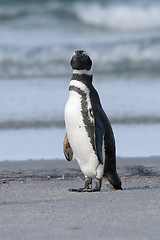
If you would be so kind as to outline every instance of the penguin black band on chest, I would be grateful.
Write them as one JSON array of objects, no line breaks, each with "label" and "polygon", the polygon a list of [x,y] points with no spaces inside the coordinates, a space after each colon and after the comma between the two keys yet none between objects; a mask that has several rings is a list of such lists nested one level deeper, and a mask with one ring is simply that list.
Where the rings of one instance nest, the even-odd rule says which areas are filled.
[{"label": "penguin black band on chest", "polygon": [[96,151],[95,147],[94,138],[94,120],[91,121],[91,118],[93,118],[92,110],[93,109],[89,108],[87,100],[87,94],[82,90],[78,87],[72,85],[69,87],[69,91],[74,91],[78,93],[81,97],[81,112],[85,128],[91,143],[94,150],[95,151]]},{"label": "penguin black band on chest", "polygon": [[[115,189],[121,189],[121,182],[116,170],[115,142],[113,132],[109,121],[101,105],[98,94],[92,84],[92,61],[86,52],[82,50],[79,50],[74,53],[71,60],[71,64],[73,72],[69,88],[69,98],[66,104],[65,111],[65,121],[67,133],[65,137],[64,146],[64,153],[68,161],[72,160],[73,153],[77,160],[81,170],[85,176],[86,179],[84,188],[72,189],[69,191],[86,192],[91,192],[100,191],[103,177],[106,178]],[[96,183],[94,188],[92,188],[92,178],[96,178]]]}]

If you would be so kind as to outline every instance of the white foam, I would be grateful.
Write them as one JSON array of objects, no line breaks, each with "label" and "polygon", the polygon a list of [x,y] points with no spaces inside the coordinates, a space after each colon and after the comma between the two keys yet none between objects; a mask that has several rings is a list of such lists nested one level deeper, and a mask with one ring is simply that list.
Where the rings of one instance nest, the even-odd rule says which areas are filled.
[{"label": "white foam", "polygon": [[[106,64],[107,62],[107,66],[110,63],[120,63],[127,60],[128,61],[132,62],[132,64],[137,63],[144,63],[147,61],[149,61],[153,63],[157,63],[157,61],[160,61],[160,53],[159,55],[160,49],[160,44],[150,45],[145,46],[142,48],[141,44],[133,43],[128,43],[122,42],[124,43],[120,43],[113,47],[108,48],[102,52],[100,51],[94,51],[93,49],[92,53],[94,61],[94,65],[97,66],[101,60],[101,64]],[[118,67],[115,65],[111,65],[116,67]]]},{"label": "white foam", "polygon": [[81,19],[80,20],[86,23],[91,24],[97,26],[106,27],[110,29],[121,30],[125,31],[136,30],[151,29],[155,29],[160,28],[160,5],[150,5],[145,7],[140,5],[120,5],[114,5],[104,6],[97,3],[87,6],[86,8],[86,3],[85,5],[81,4],[77,4],[76,9],[77,16]]}]

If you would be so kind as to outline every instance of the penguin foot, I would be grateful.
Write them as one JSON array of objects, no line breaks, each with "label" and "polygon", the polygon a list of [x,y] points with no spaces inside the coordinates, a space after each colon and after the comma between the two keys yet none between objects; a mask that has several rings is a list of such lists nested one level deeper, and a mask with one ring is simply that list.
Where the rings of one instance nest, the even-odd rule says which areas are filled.
[{"label": "penguin foot", "polygon": [[94,192],[100,191],[101,189],[102,183],[102,179],[100,179],[96,178],[95,183],[95,187],[93,189]]},{"label": "penguin foot", "polygon": [[91,190],[92,188],[92,178],[86,177],[85,178],[85,184],[84,188],[73,189],[69,189],[68,191],[73,192],[84,192],[88,190]]},{"label": "penguin foot", "polygon": [[88,189],[84,189],[83,192],[100,192],[100,189],[99,189],[95,187],[96,188]]},{"label": "penguin foot", "polygon": [[99,188],[98,190],[95,186],[95,188],[89,189],[85,188],[71,189],[67,190],[70,192],[99,192],[100,190]]},{"label": "penguin foot", "polygon": [[79,188],[77,189],[70,189],[67,191],[72,192],[85,192],[90,189],[83,188]]},{"label": "penguin foot", "polygon": [[83,192],[100,192],[102,183],[102,179],[100,179],[96,178],[95,181],[95,187],[93,188],[88,189],[84,189]]},{"label": "penguin foot", "polygon": [[102,183],[102,179],[100,179],[96,178],[96,183],[94,188],[92,188],[92,178],[87,178],[86,176],[85,187],[83,188],[74,189],[70,189],[67,191],[74,192],[100,192],[101,187]]}]

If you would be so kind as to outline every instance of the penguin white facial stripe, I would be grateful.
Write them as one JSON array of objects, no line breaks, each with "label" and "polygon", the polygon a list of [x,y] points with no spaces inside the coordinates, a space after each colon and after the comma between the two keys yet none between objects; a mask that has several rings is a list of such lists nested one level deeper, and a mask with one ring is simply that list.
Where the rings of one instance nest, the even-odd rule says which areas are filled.
[{"label": "penguin white facial stripe", "polygon": [[74,86],[82,90],[85,94],[89,94],[89,90],[87,86],[81,82],[77,80],[71,80],[70,86]]},{"label": "penguin white facial stripe", "polygon": [[75,72],[72,76],[72,80],[76,80],[84,84],[85,84],[85,87],[86,85],[89,89],[90,84],[91,86],[92,80],[92,75],[80,74],[75,74]]},{"label": "penguin white facial stripe", "polygon": [[81,74],[83,74],[91,76],[92,74],[92,69],[88,70],[84,69],[81,70],[73,69],[73,74],[83,75]]},{"label": "penguin white facial stripe", "polygon": [[73,85],[70,85],[69,90],[69,91],[73,91],[81,95],[82,98],[86,98],[86,93],[81,89],[80,88]]}]

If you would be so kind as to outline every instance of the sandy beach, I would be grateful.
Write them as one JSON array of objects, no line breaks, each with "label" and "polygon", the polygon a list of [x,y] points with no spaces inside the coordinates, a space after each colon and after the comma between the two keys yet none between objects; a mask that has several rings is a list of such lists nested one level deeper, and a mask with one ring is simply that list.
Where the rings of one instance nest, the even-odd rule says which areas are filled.
[{"label": "sandy beach", "polygon": [[[114,1],[104,0],[100,1],[90,0],[63,1],[57,0],[9,0],[0,2],[0,240],[160,240],[160,234],[160,96],[159,92],[160,82],[160,1],[154,0]],[[84,187],[84,177],[79,168],[76,161],[67,162],[64,158],[63,151],[63,140],[65,135],[64,112],[69,93],[69,86],[72,75],[71,59],[74,52],[81,49],[85,50],[91,58],[93,63],[93,84],[99,95],[103,108],[111,123],[115,137],[116,148],[117,162],[117,170],[122,182],[123,191],[116,191],[103,184],[100,193],[84,193],[68,192],[69,188]]]},{"label": "sandy beach", "polygon": [[74,193],[68,192],[68,188],[83,186],[84,182],[84,178],[75,160],[70,163],[64,160],[15,161],[13,162],[8,161],[0,162],[0,239],[7,240],[14,240],[21,239],[25,240],[34,239],[53,239],[71,239],[109,239],[113,240],[128,239],[150,239],[158,240],[160,233],[159,223],[160,219],[160,157],[153,157],[151,158],[118,158],[117,162],[118,172],[122,180],[123,187],[123,191],[116,191],[109,188],[104,184],[100,193]]}]

